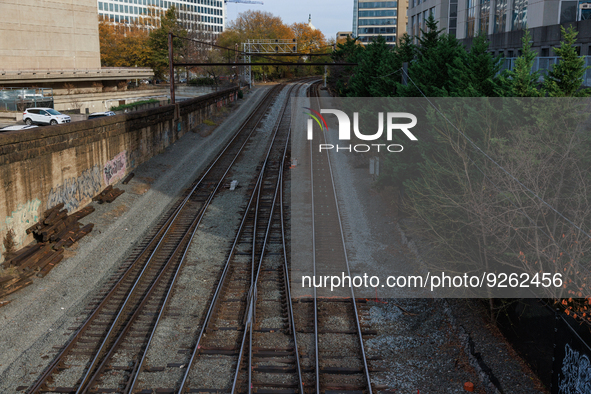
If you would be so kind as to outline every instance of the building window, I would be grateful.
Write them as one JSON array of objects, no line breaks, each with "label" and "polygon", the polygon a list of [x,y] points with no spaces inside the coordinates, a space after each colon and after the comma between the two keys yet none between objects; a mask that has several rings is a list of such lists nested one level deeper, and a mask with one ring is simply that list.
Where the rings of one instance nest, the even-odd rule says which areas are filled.
[{"label": "building window", "polygon": [[528,0],[514,0],[513,14],[512,23],[512,30],[521,30],[526,29],[527,17],[527,12]]},{"label": "building window", "polygon": [[488,34],[489,32],[489,28],[490,6],[490,0],[481,0],[480,9],[480,11],[479,32],[483,34]]},{"label": "building window", "polygon": [[359,8],[396,8],[397,6],[397,1],[383,1],[381,2],[371,2],[359,3]]},{"label": "building window", "polygon": [[466,31],[465,38],[474,37],[475,33],[476,13],[476,0],[467,0],[466,26]]},{"label": "building window", "polygon": [[103,3],[101,2],[98,3],[99,9],[101,12],[103,9]]},{"label": "building window", "polygon": [[506,22],[507,4],[507,0],[497,0],[495,4],[495,18],[494,33],[498,33],[505,32],[506,28]]},{"label": "building window", "polygon": [[560,20],[561,24],[565,23],[574,22],[576,21],[577,13],[577,9],[578,1],[561,1]]},{"label": "building window", "polygon": [[457,18],[458,0],[450,0],[449,11],[449,17],[448,34],[451,36],[456,37],[457,22]]},{"label": "building window", "polygon": [[359,13],[359,17],[378,17],[393,16],[397,16],[397,11],[395,10],[377,10],[375,11],[360,11]]},{"label": "building window", "polygon": [[419,39],[421,35],[421,34],[421,13],[417,14],[417,30],[416,35]]},{"label": "building window", "polygon": [[359,20],[359,26],[370,26],[374,25],[378,26],[383,25],[395,25],[396,23],[396,18],[388,18],[386,19],[363,19]]}]

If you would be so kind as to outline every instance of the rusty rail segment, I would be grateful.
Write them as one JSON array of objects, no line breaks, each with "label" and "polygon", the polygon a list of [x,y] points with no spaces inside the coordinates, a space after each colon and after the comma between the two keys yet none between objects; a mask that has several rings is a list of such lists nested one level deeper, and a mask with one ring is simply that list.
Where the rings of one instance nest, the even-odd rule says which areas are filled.
[{"label": "rusty rail segment", "polygon": [[[281,86],[277,86],[270,90],[243,125],[192,188],[161,225],[152,238],[133,259],[113,286],[34,385],[29,388],[28,393],[47,392],[73,392],[80,393],[89,391],[96,382],[98,376],[106,370],[108,356],[113,354],[114,346],[120,344],[132,325],[145,326],[156,325],[157,321],[146,322],[144,317],[137,323],[143,307],[153,306],[162,290],[158,286],[162,283],[169,283],[170,287],[175,282],[170,280],[171,269],[181,264],[183,255],[202,216],[217,189],[262,120],[268,108],[281,90]],[[67,372],[68,378],[62,377],[63,370]],[[74,383],[71,376],[79,377]],[[71,386],[57,386],[65,383]],[[146,315],[154,315],[150,310]]]},{"label": "rusty rail segment", "polygon": [[[365,352],[358,305],[353,288],[350,283],[350,299],[346,294],[340,299],[332,300],[327,296],[321,297],[314,286],[313,307],[313,326],[315,346],[315,392],[352,393],[360,393],[373,394],[367,358]],[[310,144],[310,168],[312,223],[313,275],[331,275],[336,273],[351,276],[338,200],[328,151],[320,152],[312,147],[326,142],[324,133],[316,129]],[[309,93],[312,106],[320,112],[319,90],[320,82],[312,85]],[[335,316],[347,317],[343,324],[335,324]]]}]

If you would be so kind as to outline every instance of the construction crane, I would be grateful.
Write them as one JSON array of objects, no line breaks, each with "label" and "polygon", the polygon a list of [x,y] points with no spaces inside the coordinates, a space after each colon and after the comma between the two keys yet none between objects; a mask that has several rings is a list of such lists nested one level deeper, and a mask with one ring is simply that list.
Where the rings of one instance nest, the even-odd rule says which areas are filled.
[{"label": "construction crane", "polygon": [[230,2],[232,3],[251,4],[259,4],[263,5],[264,3],[261,1],[242,0],[224,0],[226,4]]}]

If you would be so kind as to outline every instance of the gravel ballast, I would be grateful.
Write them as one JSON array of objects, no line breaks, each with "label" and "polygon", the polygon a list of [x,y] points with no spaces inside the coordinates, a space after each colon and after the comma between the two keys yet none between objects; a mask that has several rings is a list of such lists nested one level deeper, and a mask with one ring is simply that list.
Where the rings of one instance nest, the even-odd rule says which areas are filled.
[{"label": "gravel ballast", "polygon": [[204,137],[196,133],[189,132],[164,152],[134,170],[135,176],[128,185],[116,185],[126,192],[111,204],[94,205],[97,211],[81,220],[85,223],[95,223],[94,232],[82,239],[74,249],[67,252],[66,258],[44,278],[37,280],[31,285],[9,297],[12,302],[0,310],[0,392],[16,392],[16,387],[31,385],[55,355],[59,348],[86,317],[88,310],[83,309],[95,295],[100,291],[132,250],[183,192],[197,177],[260,100],[268,87],[256,89],[239,102],[238,107],[210,136]]}]

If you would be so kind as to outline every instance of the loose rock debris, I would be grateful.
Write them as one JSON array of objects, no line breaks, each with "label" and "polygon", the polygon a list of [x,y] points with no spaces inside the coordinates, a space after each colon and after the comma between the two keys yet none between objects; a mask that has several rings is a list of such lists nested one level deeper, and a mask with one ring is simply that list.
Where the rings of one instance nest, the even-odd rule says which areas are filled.
[{"label": "loose rock debris", "polygon": [[[40,221],[26,230],[26,234],[32,234],[37,242],[29,245],[20,250],[6,255],[2,267],[11,273],[0,277],[0,299],[32,283],[32,275],[43,277],[63,259],[64,248],[69,247],[93,230],[94,224],[82,226],[78,221],[94,211],[94,207],[86,207],[70,216],[62,203],[46,211]],[[0,307],[9,302],[0,301]]]}]

